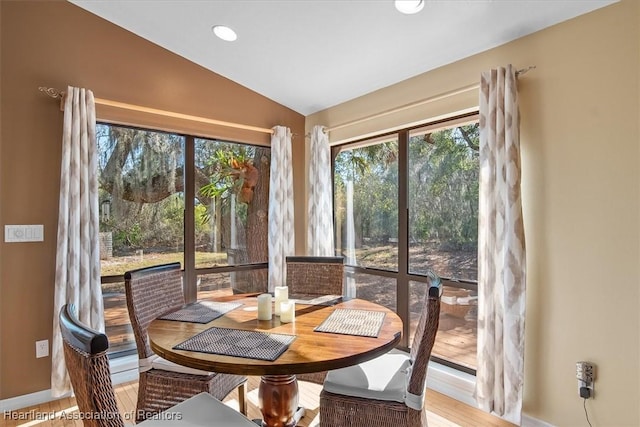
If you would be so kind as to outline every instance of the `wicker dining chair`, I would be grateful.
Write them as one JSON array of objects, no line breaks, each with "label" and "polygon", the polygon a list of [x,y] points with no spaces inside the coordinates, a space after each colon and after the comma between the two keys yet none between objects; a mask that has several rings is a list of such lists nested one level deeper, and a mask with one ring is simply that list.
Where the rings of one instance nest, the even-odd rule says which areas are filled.
[{"label": "wicker dining chair", "polygon": [[[285,258],[287,267],[287,274],[286,283],[289,289],[289,294],[293,296],[302,296],[343,295],[344,257],[314,256],[288,256]],[[296,375],[298,380],[312,382],[318,384],[322,384],[326,376],[326,370],[321,372],[305,373]]]},{"label": "wicker dining chair", "polygon": [[285,258],[287,270],[286,285],[288,286],[290,295],[306,295],[310,296],[319,295],[343,295],[344,257],[316,256],[288,256]]},{"label": "wicker dining chair", "polygon": [[[94,330],[79,322],[75,314],[73,305],[67,304],[62,307],[59,316],[59,321],[62,338],[65,361],[79,411],[85,427],[121,427],[125,426],[122,414],[119,412],[111,379],[107,351],[109,345],[106,335]],[[209,394],[204,392],[194,396],[140,424],[145,427],[161,426],[190,427],[217,425],[223,427],[257,427],[252,422],[238,412],[219,401]]]},{"label": "wicker dining chair", "polygon": [[409,353],[395,349],[375,359],[351,367],[330,371],[325,380],[320,396],[320,427],[348,426],[353,427],[375,426],[380,427],[427,427],[424,397],[428,364],[438,328],[441,290],[441,281],[435,274],[429,273],[430,281],[411,349]]},{"label": "wicker dining chair", "polygon": [[136,417],[138,421],[179,403],[188,398],[201,392],[207,392],[221,401],[237,387],[241,413],[246,414],[245,395],[245,385],[247,378],[243,376],[203,371],[182,366],[163,359],[154,353],[150,346],[147,333],[148,326],[154,319],[167,312],[182,307],[185,303],[182,284],[182,273],[179,262],[142,268],[125,273],[125,288],[127,305],[139,357],[139,384]]}]

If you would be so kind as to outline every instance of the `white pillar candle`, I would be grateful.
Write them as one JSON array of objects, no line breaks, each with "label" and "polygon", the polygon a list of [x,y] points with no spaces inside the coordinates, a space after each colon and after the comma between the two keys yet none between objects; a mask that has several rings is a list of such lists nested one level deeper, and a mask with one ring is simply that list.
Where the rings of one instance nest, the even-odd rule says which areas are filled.
[{"label": "white pillar candle", "polygon": [[262,294],[257,297],[258,301],[258,320],[272,320],[272,302],[270,294]]},{"label": "white pillar candle", "polygon": [[285,300],[280,303],[280,319],[282,323],[292,323],[295,319],[295,302],[293,301]]},{"label": "white pillar candle", "polygon": [[280,315],[280,302],[288,300],[288,287],[286,286],[276,286],[274,290],[275,306],[275,315]]}]

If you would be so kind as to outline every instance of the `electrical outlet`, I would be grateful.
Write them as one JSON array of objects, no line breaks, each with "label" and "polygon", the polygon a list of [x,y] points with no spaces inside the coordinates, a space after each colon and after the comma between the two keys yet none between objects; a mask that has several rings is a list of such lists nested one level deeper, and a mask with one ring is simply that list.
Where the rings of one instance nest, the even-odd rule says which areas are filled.
[{"label": "electrical outlet", "polygon": [[594,381],[594,365],[588,362],[581,361],[576,363],[576,376],[578,380],[589,383]]},{"label": "electrical outlet", "polygon": [[40,341],[36,341],[35,345],[36,347],[36,358],[41,358],[49,356],[49,344],[48,340],[42,340]]},{"label": "electrical outlet", "polygon": [[578,386],[579,396],[583,398],[593,398],[594,396],[595,367],[592,363],[583,361],[576,363],[576,377],[578,380]]}]

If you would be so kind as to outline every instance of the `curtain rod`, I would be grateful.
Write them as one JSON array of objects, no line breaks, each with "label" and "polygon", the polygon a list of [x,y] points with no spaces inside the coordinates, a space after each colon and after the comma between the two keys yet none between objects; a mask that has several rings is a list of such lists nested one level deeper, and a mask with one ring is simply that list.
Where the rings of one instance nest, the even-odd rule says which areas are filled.
[{"label": "curtain rod", "polygon": [[[141,106],[115,101],[108,100],[99,98],[95,98],[95,103],[101,105],[134,111],[148,113],[168,117],[181,119],[209,124],[235,128],[245,130],[273,134],[274,131],[271,129],[247,125],[224,121],[202,117]],[[65,92],[59,90],[54,88],[42,87],[42,86],[37,89],[55,99],[60,99],[61,106],[61,110],[64,110],[64,106]]]},{"label": "curtain rod", "polygon": [[[339,129],[350,126],[398,112],[444,99],[480,88],[479,82],[433,96],[397,107],[351,121],[347,122],[329,128],[325,128],[322,130],[326,133]],[[516,71],[516,76],[522,75],[531,70],[537,67],[534,65]]]}]

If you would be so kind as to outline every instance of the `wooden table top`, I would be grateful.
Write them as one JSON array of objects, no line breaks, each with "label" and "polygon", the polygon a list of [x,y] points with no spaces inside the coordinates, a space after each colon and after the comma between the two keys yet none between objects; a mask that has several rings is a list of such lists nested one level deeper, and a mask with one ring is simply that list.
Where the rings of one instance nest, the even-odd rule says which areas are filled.
[{"label": "wooden table top", "polygon": [[[234,300],[244,305],[206,324],[201,324],[157,319],[151,322],[148,332],[151,347],[156,354],[170,361],[193,368],[224,373],[247,375],[286,375],[331,370],[353,365],[369,360],[385,353],[395,347],[401,338],[402,322],[396,313],[382,306],[368,301],[356,299],[341,302],[333,306],[318,306],[296,304],[295,323],[281,323],[278,316],[273,316],[272,320],[262,321],[257,320],[257,297],[241,297]],[[213,326],[217,327],[293,335],[297,337],[286,351],[275,361],[269,361],[172,349],[176,345]],[[337,308],[382,311],[386,313],[378,338],[318,332],[312,330],[322,323]]]}]

